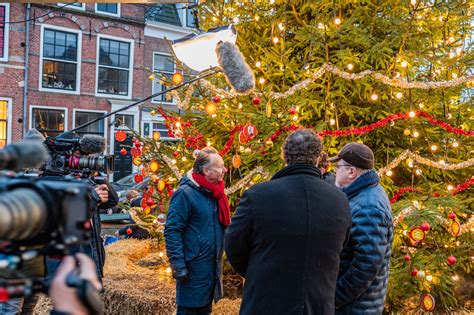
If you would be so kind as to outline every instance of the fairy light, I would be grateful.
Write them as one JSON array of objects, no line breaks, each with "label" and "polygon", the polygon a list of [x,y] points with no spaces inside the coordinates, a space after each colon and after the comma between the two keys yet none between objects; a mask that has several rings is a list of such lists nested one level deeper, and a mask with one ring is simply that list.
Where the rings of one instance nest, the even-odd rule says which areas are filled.
[{"label": "fairy light", "polygon": [[298,115],[295,115],[291,118],[295,121],[299,120],[298,119]]},{"label": "fairy light", "polygon": [[399,92],[397,93],[396,94],[396,98],[401,99],[403,97],[403,93]]},{"label": "fairy light", "polygon": [[427,281],[429,282],[433,281],[433,276],[431,275],[427,275],[426,278]]},{"label": "fairy light", "polygon": [[457,141],[454,141],[452,144],[453,147],[456,148],[460,145],[459,144]]},{"label": "fairy light", "polygon": [[417,2],[417,0],[411,0],[411,2],[412,6],[416,6]]},{"label": "fairy light", "polygon": [[181,124],[179,121],[175,123],[175,126],[178,128],[182,127],[181,126]]},{"label": "fairy light", "polygon": [[261,18],[257,15],[255,15],[254,18],[254,20],[258,22],[260,19]]},{"label": "fairy light", "polygon": [[456,274],[452,276],[452,278],[454,281],[458,281],[459,280],[459,276]]},{"label": "fairy light", "polygon": [[407,234],[407,230],[403,230],[403,235],[406,236]]},{"label": "fairy light", "polygon": [[394,175],[393,174],[392,170],[388,170],[386,173],[386,175],[390,177],[390,176]]},{"label": "fairy light", "polygon": [[330,119],[329,123],[331,124],[329,125],[335,125],[336,121],[334,119]]},{"label": "fairy light", "polygon": [[336,25],[340,25],[342,22],[343,21],[339,18],[336,18],[334,21],[334,22]]},{"label": "fairy light", "polygon": [[374,101],[376,101],[378,99],[378,95],[374,93],[374,94],[371,95],[371,99]]},{"label": "fairy light", "polygon": [[409,64],[405,61],[402,61],[401,63],[401,67],[406,68],[408,65]]},{"label": "fairy light", "polygon": [[279,42],[279,38],[277,37],[273,37],[272,41],[275,45],[276,44]]},{"label": "fairy light", "polygon": [[209,148],[212,144],[210,141],[207,141],[207,145]]},{"label": "fairy light", "polygon": [[438,149],[437,145],[433,145],[430,147],[431,151],[436,151]]},{"label": "fairy light", "polygon": [[280,31],[284,31],[285,27],[283,23],[281,21],[278,25],[278,27]]},{"label": "fairy light", "polygon": [[419,106],[420,109],[424,108],[424,104],[422,103],[420,103]]},{"label": "fairy light", "polygon": [[177,162],[174,158],[172,161],[171,159],[171,162],[174,166]]},{"label": "fairy light", "polygon": [[275,2],[275,0],[270,0],[269,2],[270,4],[274,4]]},{"label": "fairy light", "polygon": [[440,161],[439,159],[439,164],[441,165],[445,165],[446,164],[445,160],[441,159]]},{"label": "fairy light", "polygon": [[414,166],[413,162],[411,159],[407,161],[408,166],[411,168],[415,167]]},{"label": "fairy light", "polygon": [[233,20],[234,23],[238,23],[239,22],[239,18],[238,17],[234,17]]},{"label": "fairy light", "polygon": [[354,65],[350,63],[347,65],[347,69],[349,70],[353,70],[354,66]]},{"label": "fairy light", "polygon": [[418,131],[414,131],[413,133],[413,137],[416,138],[420,137],[419,136],[419,132]]},{"label": "fairy light", "polygon": [[261,84],[265,83],[265,79],[264,78],[260,78],[259,81],[260,85]]},{"label": "fairy light", "polygon": [[423,172],[419,169],[416,169],[415,171],[416,175],[421,175],[422,173]]},{"label": "fairy light", "polygon": [[409,117],[412,118],[413,118],[417,115],[416,114],[414,111],[410,111],[409,113]]},{"label": "fairy light", "polygon": [[159,257],[164,257],[164,253],[163,252],[159,252]]},{"label": "fairy light", "polygon": [[212,113],[211,118],[216,118],[217,116],[217,114],[213,114]]},{"label": "fairy light", "polygon": [[169,267],[167,267],[165,271],[167,272],[165,273],[169,273],[168,274],[172,272],[172,269]]},{"label": "fairy light", "polygon": [[217,17],[213,16],[215,17],[212,17],[212,21],[215,22],[219,21],[218,20]]},{"label": "fairy light", "polygon": [[448,191],[452,191],[454,188],[452,185],[448,185],[447,188]]},{"label": "fairy light", "polygon": [[256,67],[261,67],[261,62],[259,61],[258,60],[255,64]]},{"label": "fairy light", "polygon": [[181,160],[184,162],[188,160],[187,159],[184,155]]},{"label": "fairy light", "polygon": [[452,114],[450,113],[449,113],[445,116],[447,116],[447,119],[451,119],[452,118]]}]

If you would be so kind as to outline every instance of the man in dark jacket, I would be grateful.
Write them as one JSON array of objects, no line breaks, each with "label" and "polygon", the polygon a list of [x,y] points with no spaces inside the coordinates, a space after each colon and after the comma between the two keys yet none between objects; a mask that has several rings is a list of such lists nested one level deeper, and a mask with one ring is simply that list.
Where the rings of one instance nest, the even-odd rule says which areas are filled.
[{"label": "man in dark jacket", "polygon": [[317,165],[322,148],[320,138],[312,130],[298,130],[288,136],[283,147],[283,156],[287,166],[276,173],[270,181],[253,186],[245,192],[225,236],[225,249],[229,261],[236,271],[245,278],[245,282],[240,314],[333,314],[336,284],[340,255],[350,228],[350,212],[346,196],[334,186],[323,181]]},{"label": "man in dark jacket", "polygon": [[390,204],[384,189],[379,184],[379,178],[374,168],[374,156],[372,150],[365,145],[356,143],[348,143],[331,161],[336,162],[336,184],[348,196],[352,214],[352,224],[349,241],[345,246],[341,258],[341,264],[337,283],[336,298],[336,314],[382,314],[387,290],[388,277],[393,235],[393,228]]},{"label": "man in dark jacket", "polygon": [[226,171],[222,157],[212,148],[206,148],[197,153],[192,172],[188,172],[181,180],[179,188],[174,192],[170,202],[169,210],[164,232],[167,253],[176,283],[177,315],[191,315],[210,314],[212,310],[212,301],[222,299],[222,262],[224,229],[230,222],[230,207],[224,191],[224,175]]}]

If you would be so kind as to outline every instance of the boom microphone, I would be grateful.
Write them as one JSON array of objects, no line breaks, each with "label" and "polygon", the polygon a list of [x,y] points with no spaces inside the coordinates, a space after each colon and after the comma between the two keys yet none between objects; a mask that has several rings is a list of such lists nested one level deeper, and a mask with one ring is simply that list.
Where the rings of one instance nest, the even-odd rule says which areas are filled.
[{"label": "boom microphone", "polygon": [[0,150],[0,169],[17,170],[28,168],[36,168],[41,166],[48,158],[48,153],[46,149],[42,143],[35,141],[27,140],[23,140],[18,142],[7,145],[5,148]]},{"label": "boom microphone", "polygon": [[105,151],[106,147],[106,143],[105,138],[97,135],[85,135],[79,140],[80,150],[81,152],[85,154],[90,154],[101,153]]},{"label": "boom microphone", "polygon": [[216,52],[219,65],[229,85],[239,94],[246,95],[252,92],[255,88],[255,77],[250,67],[246,62],[244,57],[236,45],[230,42],[219,42],[216,47]]}]

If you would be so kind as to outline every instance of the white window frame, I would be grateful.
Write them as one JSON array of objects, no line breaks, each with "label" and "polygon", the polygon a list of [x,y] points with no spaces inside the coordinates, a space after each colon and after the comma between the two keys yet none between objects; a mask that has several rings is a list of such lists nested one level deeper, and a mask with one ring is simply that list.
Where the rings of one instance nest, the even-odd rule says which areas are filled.
[{"label": "white window frame", "polygon": [[[172,55],[168,53],[164,52],[153,51],[153,61],[152,70],[154,73],[155,69],[155,55],[159,55],[168,57],[172,57]],[[164,104],[175,105],[177,104],[175,99],[173,97],[172,101],[163,101],[155,100],[154,97],[151,101],[151,103],[158,104]],[[152,82],[152,94],[154,94],[158,92],[153,89],[156,83],[154,79]],[[176,66],[177,68],[176,62],[173,62],[174,66],[173,69],[173,73],[176,73]]]},{"label": "white window frame", "polygon": [[[117,14],[115,14],[98,10],[97,7],[98,3],[95,3],[95,11],[96,13],[111,16],[116,17],[120,17],[121,15],[121,4],[119,3],[114,3],[117,4]],[[110,4],[115,4],[113,3],[107,3]]]},{"label": "white window frame", "polygon": [[12,98],[0,97],[0,101],[6,101],[7,103],[7,131],[6,144],[7,144],[11,143],[12,139]]},{"label": "white window frame", "polygon": [[[48,92],[67,94],[80,95],[81,87],[81,82],[82,48],[82,31],[73,29],[60,27],[47,24],[41,24],[40,43],[40,47],[39,84],[39,91]],[[44,33],[45,29],[49,29],[72,33],[78,34],[77,41],[78,41],[77,45],[76,78],[76,90],[74,91],[58,89],[46,88],[42,86],[43,78],[43,55]],[[73,63],[70,61],[68,61],[50,58],[45,58],[48,60],[54,60],[62,62],[66,62]]]},{"label": "white window frame", "polygon": [[[77,128],[75,120],[76,118],[76,112],[82,112],[101,113],[105,115],[109,112],[102,110],[80,109],[81,108],[79,108],[74,108],[73,110],[72,127],[73,125],[72,129]],[[108,131],[107,133],[108,127],[108,118],[105,118],[104,125],[104,131],[103,136],[106,140],[107,139]]]},{"label": "white window frame", "polygon": [[[147,137],[152,138],[153,132],[156,131],[160,131],[153,128],[153,123],[160,123],[165,124],[165,119],[160,115],[156,115],[153,120],[143,120],[141,124],[142,135]],[[161,136],[159,141],[178,141],[179,139],[175,137],[163,136]],[[150,124],[150,128],[149,133],[148,135],[144,133],[145,128],[144,127],[145,123],[149,123]],[[168,131],[168,129],[165,130]]]},{"label": "white window frame", "polygon": [[179,12],[180,10],[179,15],[181,22],[182,27],[186,29],[192,30],[196,29],[193,27],[187,26],[187,15],[188,11],[193,10],[193,9],[186,8],[186,9],[183,7],[195,4],[199,1],[195,0],[191,0],[186,3],[180,4],[176,4],[176,8],[177,8]]},{"label": "white window frame", "polygon": [[10,4],[8,3],[0,3],[0,5],[5,7],[5,14],[4,39],[4,43],[3,45],[4,49],[3,53],[4,55],[0,59],[0,61],[7,62],[8,62],[9,56],[9,30]]},{"label": "white window frame", "polygon": [[66,107],[46,106],[38,105],[30,105],[29,108],[29,129],[30,129],[34,128],[32,124],[33,118],[33,109],[37,109],[35,108],[42,109],[59,110],[63,110],[65,114],[64,119],[64,132],[68,131],[68,108]]},{"label": "white window frame", "polygon": [[[69,6],[64,7],[64,9],[73,9],[78,10],[85,11],[86,7],[86,3],[78,2],[79,3],[83,6],[80,7],[74,6],[67,5]],[[61,7],[62,7],[70,3],[64,3],[60,2],[56,4]]]},{"label": "white window frame", "polygon": [[[133,91],[133,79],[134,71],[133,73],[134,61],[134,40],[130,39],[123,38],[107,35],[99,34],[97,35],[96,50],[96,71],[95,94],[96,97],[102,97],[120,99],[125,99],[129,100],[132,99]],[[130,43],[129,69],[129,83],[128,90],[129,92],[127,96],[115,94],[98,93],[98,82],[99,70],[100,64],[99,66],[100,50],[100,39],[109,39],[117,41],[126,42]],[[104,67],[122,70],[125,70],[125,68],[114,67],[110,66],[102,66]]]}]

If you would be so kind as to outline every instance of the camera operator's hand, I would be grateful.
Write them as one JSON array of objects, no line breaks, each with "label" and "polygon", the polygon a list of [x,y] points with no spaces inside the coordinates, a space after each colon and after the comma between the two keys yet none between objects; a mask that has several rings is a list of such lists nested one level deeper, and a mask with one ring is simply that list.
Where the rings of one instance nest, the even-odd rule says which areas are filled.
[{"label": "camera operator's hand", "polygon": [[100,198],[102,204],[107,202],[109,197],[109,193],[108,188],[106,184],[100,184],[95,187],[95,190]]},{"label": "camera operator's hand", "polygon": [[89,314],[87,307],[82,303],[77,294],[76,288],[68,286],[66,282],[67,277],[75,268],[79,268],[79,273],[78,277],[87,280],[98,290],[102,288],[97,276],[95,265],[92,259],[86,255],[78,252],[75,256],[79,262],[79,266],[76,266],[76,260],[71,256],[66,256],[63,260],[52,282],[49,292],[49,296],[51,297],[53,305],[55,311],[71,314]]}]

